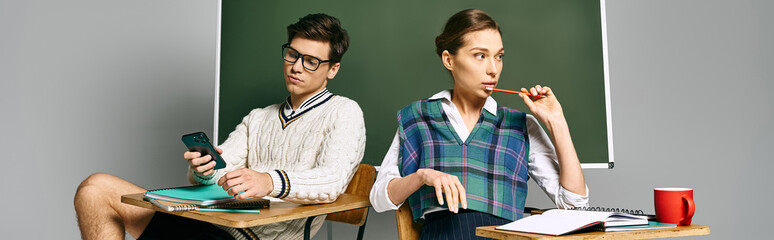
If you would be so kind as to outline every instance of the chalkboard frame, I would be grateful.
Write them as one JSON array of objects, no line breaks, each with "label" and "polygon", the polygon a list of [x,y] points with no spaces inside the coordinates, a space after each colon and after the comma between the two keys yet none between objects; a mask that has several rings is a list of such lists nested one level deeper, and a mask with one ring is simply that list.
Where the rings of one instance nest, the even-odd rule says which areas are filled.
[{"label": "chalkboard frame", "polygon": [[[581,166],[585,169],[594,168],[605,168],[612,169],[614,166],[614,155],[611,106],[609,63],[608,57],[605,0],[599,0],[599,9],[601,37],[602,63],[603,67],[602,71],[604,76],[604,104],[606,136],[607,156],[607,162],[600,162],[590,163],[582,162]],[[220,133],[228,134],[229,130],[220,131],[222,127],[220,122],[221,116],[220,100],[221,96],[221,54],[222,44],[221,40],[223,12],[222,0],[217,0],[217,22],[217,34],[216,67],[215,86],[213,139],[216,144],[224,138]],[[577,136],[573,135],[574,141],[577,142],[580,138]],[[379,151],[386,150],[386,146],[381,149],[373,149]],[[379,164],[382,159],[378,159]],[[253,106],[256,107],[265,107],[263,106]],[[344,24],[346,29],[346,22]]]}]

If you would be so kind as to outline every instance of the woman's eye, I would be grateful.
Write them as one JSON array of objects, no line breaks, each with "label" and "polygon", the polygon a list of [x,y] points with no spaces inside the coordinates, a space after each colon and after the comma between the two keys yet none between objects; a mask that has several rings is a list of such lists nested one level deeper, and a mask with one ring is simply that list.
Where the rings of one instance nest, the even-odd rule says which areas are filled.
[{"label": "woman's eye", "polygon": [[473,56],[477,59],[482,59],[484,58],[484,54],[480,53],[478,53]]},{"label": "woman's eye", "polygon": [[500,54],[495,57],[499,60],[502,60],[504,56],[503,54]]}]

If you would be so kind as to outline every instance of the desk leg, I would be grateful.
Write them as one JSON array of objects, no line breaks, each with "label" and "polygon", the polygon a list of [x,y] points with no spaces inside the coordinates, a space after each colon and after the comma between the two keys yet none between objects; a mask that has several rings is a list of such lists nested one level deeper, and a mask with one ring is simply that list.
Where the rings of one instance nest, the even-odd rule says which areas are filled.
[{"label": "desk leg", "polygon": [[315,217],[308,217],[305,224],[304,231],[304,240],[310,240],[310,233],[311,225]]},{"label": "desk leg", "polygon": [[362,240],[364,236],[364,232],[367,222],[367,214],[364,223],[359,227],[357,239],[360,240]]}]

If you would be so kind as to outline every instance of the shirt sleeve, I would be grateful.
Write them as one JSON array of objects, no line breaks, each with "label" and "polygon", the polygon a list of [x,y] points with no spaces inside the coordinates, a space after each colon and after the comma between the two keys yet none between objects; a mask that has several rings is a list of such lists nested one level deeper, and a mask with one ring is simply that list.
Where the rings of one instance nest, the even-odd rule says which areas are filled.
[{"label": "shirt sleeve", "polygon": [[528,169],[530,177],[535,180],[538,185],[554,202],[558,208],[565,209],[573,207],[581,207],[588,206],[588,188],[586,185],[586,195],[584,196],[577,194],[563,188],[559,182],[559,168],[558,159],[554,147],[545,131],[543,130],[538,121],[534,116],[528,114],[526,123],[528,132],[530,148]]},{"label": "shirt sleeve", "polygon": [[370,193],[370,201],[375,211],[380,212],[391,210],[397,210],[403,203],[397,205],[393,204],[388,195],[387,187],[390,181],[396,178],[400,178],[401,176],[398,168],[399,146],[399,135],[397,131],[390,146],[388,151],[383,160],[373,187]]}]

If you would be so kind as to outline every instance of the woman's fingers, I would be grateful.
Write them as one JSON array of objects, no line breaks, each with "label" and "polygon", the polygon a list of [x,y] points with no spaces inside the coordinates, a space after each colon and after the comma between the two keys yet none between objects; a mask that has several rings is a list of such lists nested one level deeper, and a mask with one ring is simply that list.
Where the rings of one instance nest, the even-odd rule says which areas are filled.
[{"label": "woman's fingers", "polygon": [[[529,88],[531,89],[521,88],[522,93],[523,92],[529,93],[531,96],[532,94],[532,99],[537,99],[548,96],[550,92],[550,88],[545,86],[537,85],[536,86]],[[522,96],[524,95],[520,94],[518,95]]]},{"label": "woman's fingers", "polygon": [[[460,199],[458,198],[460,197],[459,192],[458,186],[451,180],[449,184],[452,192],[451,194],[452,204],[450,204],[450,208],[453,212],[457,213],[458,212]],[[456,178],[456,176],[451,176],[451,178]]]},{"label": "woman's fingers", "polygon": [[459,211],[459,206],[461,205],[465,208],[467,208],[466,192],[464,187],[460,182],[459,178],[456,176],[448,174],[435,170],[428,170],[426,178],[426,185],[432,186],[435,190],[436,195],[439,205],[444,205],[444,201],[446,203],[449,210],[456,213]]},{"label": "woman's fingers", "polygon": [[439,205],[443,205],[444,204],[443,197],[442,192],[443,194],[442,185],[440,184],[440,180],[436,180],[434,185],[435,191],[436,189],[436,194],[438,201]]},{"label": "woman's fingers", "polygon": [[[530,96],[529,96],[526,94],[519,94],[519,95],[523,100],[525,104],[530,110],[534,112],[534,103]],[[522,88],[523,93],[528,91],[524,88]]]},{"label": "woman's fingers", "polygon": [[467,209],[466,191],[464,187],[461,183],[458,178],[455,177],[454,180],[455,185],[456,185],[459,192],[459,198],[463,209]]},{"label": "woman's fingers", "polygon": [[456,199],[453,198],[453,190],[450,185],[450,182],[444,180],[443,187],[445,194],[447,205],[448,209],[453,212],[455,212],[454,210],[454,206],[456,206]]}]

